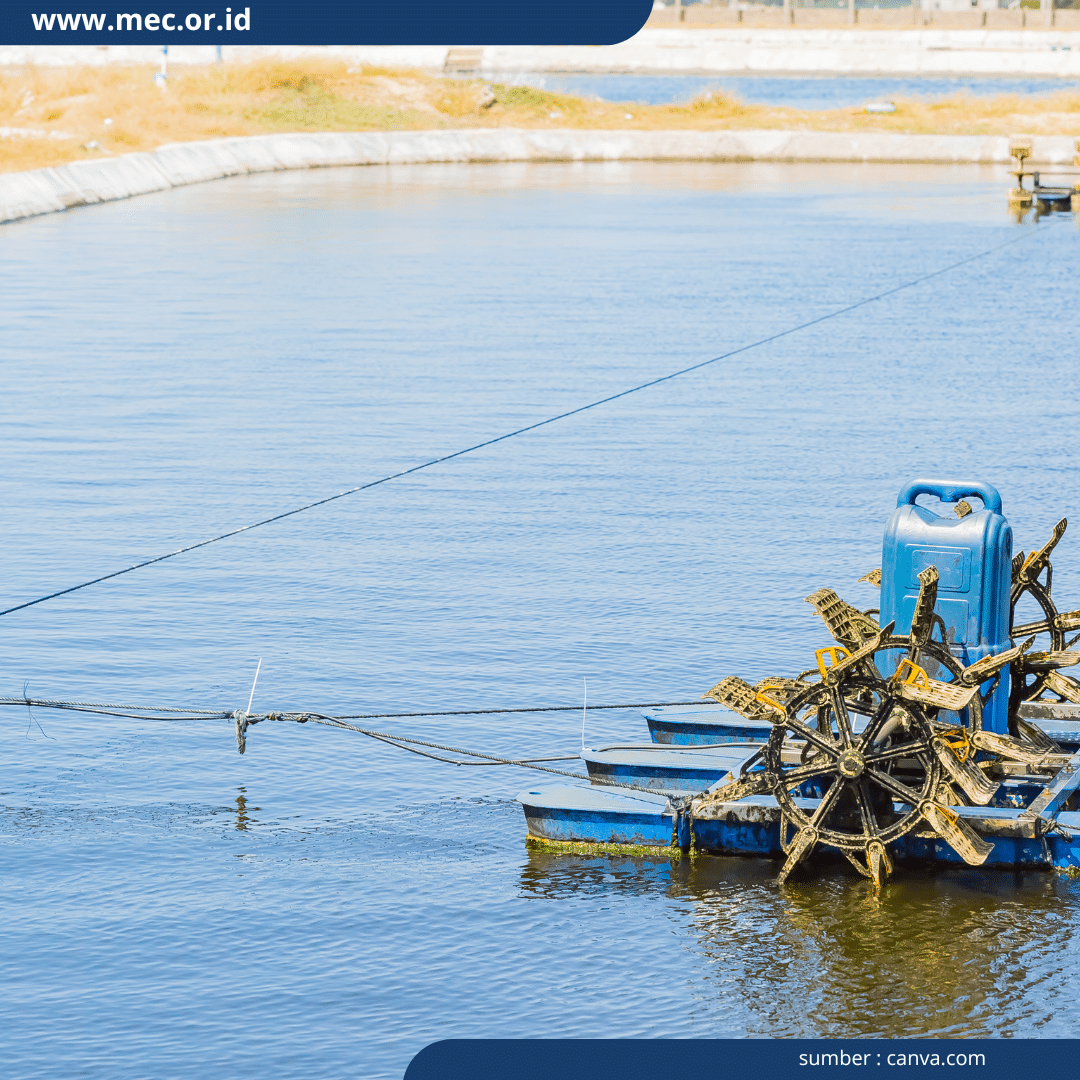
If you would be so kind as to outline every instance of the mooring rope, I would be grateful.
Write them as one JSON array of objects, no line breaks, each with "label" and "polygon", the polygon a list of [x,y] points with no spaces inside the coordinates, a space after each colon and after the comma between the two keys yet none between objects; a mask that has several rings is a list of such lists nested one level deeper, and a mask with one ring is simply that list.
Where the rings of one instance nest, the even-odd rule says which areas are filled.
[{"label": "mooring rope", "polygon": [[383,477],[218,535],[75,585],[2,610],[0,617],[117,577],[318,507],[348,496],[421,471],[612,402],[779,340],[886,298],[967,265],[1028,238],[1034,232],[1022,234],[995,246],[871,296],[729,351],[723,354],[650,380],[586,404]]},{"label": "mooring rope", "polygon": [[[422,713],[372,714],[362,717],[341,717],[311,712],[273,712],[254,714],[241,710],[223,710],[187,709],[163,706],[124,706],[62,700],[8,697],[0,699],[0,706],[32,707],[119,717],[125,719],[174,722],[213,719],[234,721],[238,752],[245,754],[248,728],[262,722],[312,723],[358,733],[399,749],[455,766],[508,765],[549,773],[577,780],[588,779],[594,785],[628,789],[628,793],[642,791],[638,786],[602,777],[587,777],[578,772],[553,767],[545,762],[580,760],[580,754],[522,758],[512,758],[439,743],[410,736],[378,731],[347,723],[352,718],[421,717],[566,711],[577,711],[578,706],[447,711]],[[701,702],[664,702],[648,704],[591,706],[597,709],[619,709],[703,704]],[[432,752],[434,749],[470,760],[448,758]]]},{"label": "mooring rope", "polygon": [[[452,764],[469,764],[427,754],[413,747],[424,747],[474,758],[487,763],[513,765],[577,779],[583,779],[582,774],[537,763],[541,759],[510,758],[451,746],[426,740],[380,732],[352,725],[333,717],[313,713],[293,714],[270,713],[257,719],[247,718],[247,726],[263,720],[317,724],[355,732],[391,744],[407,744],[398,747]],[[238,724],[244,722],[238,718]]]},{"label": "mooring rope", "polygon": [[[213,719],[234,721],[238,753],[245,754],[248,728],[263,721],[310,722],[356,732],[403,750],[453,765],[511,765],[583,780],[582,774],[548,766],[543,762],[579,759],[578,754],[539,758],[507,758],[396,734],[376,731],[347,723],[355,719],[414,718],[578,711],[578,706],[551,706],[427,712],[368,714],[334,716],[310,712],[274,712],[251,714],[243,710],[211,710],[162,706],[131,706],[50,699],[36,699],[25,696],[0,698],[0,706],[52,709],[146,721],[176,722]],[[679,705],[705,705],[703,701],[686,702],[660,702],[589,706],[595,710],[633,709]],[[591,782],[607,786],[637,788],[620,782],[596,778]],[[433,754],[429,750],[440,750],[473,759],[464,761]]]},{"label": "mooring rope", "polygon": [[21,706],[30,705],[34,707],[88,711],[107,710],[129,712],[133,711],[163,713],[179,713],[217,718],[231,716],[232,710],[211,710],[192,708],[144,705],[121,705],[51,699],[36,699],[23,696],[17,697],[0,698],[0,705],[16,705]]},{"label": "mooring rope", "polygon": [[[435,712],[398,713],[343,715],[336,718],[344,720],[361,719],[406,718],[498,714],[559,712],[566,711],[580,711],[582,706],[569,706],[462,710]],[[652,708],[675,706],[692,706],[697,705],[709,708],[719,704],[708,699],[700,700],[693,701],[661,702],[603,705],[589,705],[587,711]]]},{"label": "mooring rope", "polygon": [[[120,705],[22,697],[0,697],[0,706],[35,707],[119,716],[136,713],[182,714],[177,719],[199,718],[212,719],[232,719],[235,710],[219,710],[141,705]],[[418,718],[479,715],[523,714],[580,711],[581,705],[451,710],[428,712],[406,712],[371,714],[344,714],[332,718],[338,720],[364,720],[390,718]],[[675,706],[700,706],[704,708],[714,708],[718,704],[706,698],[705,700],[688,701],[590,705],[588,711],[652,708]],[[144,717],[144,719],[168,719],[168,717]]]},{"label": "mooring rope", "polygon": [[[482,762],[456,761],[418,750],[412,747],[426,747],[482,759],[485,763],[511,765],[562,776],[577,780],[588,779],[591,785],[624,789],[625,796],[633,798],[635,791],[639,796],[647,793],[640,788],[631,784],[599,776],[585,776],[581,774],[536,763],[543,759],[508,758],[422,740],[392,735],[355,726],[332,717],[308,713],[304,714],[268,714],[258,720],[274,720],[304,723],[311,722],[356,732],[390,744],[408,743],[413,745],[398,747],[447,763],[457,765],[478,764]],[[674,805],[691,799],[695,796],[674,796],[669,792],[651,792],[652,796],[662,794]],[[240,731],[242,722],[239,712],[237,716],[238,748],[243,753],[244,734]]]}]

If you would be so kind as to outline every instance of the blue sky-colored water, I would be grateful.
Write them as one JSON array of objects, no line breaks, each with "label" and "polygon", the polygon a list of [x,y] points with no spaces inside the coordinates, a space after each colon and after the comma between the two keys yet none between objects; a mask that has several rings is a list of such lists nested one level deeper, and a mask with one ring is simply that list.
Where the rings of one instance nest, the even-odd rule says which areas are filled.
[{"label": "blue sky-colored water", "polygon": [[[967,259],[964,266],[673,381],[413,476],[2,619],[0,695],[242,708],[261,657],[254,708],[350,713],[580,703],[585,679],[591,703],[688,699],[730,673],[749,678],[807,668],[822,631],[804,597],[824,584],[864,607],[877,595],[855,579],[879,564],[881,533],[901,486],[918,474],[978,476],[998,486],[1019,548],[1035,547],[1080,503],[1067,437],[1077,424],[1072,310],[1080,237],[1069,215],[1017,224],[1007,214],[1004,169],[620,163],[347,168],[231,179],[1,227],[3,607],[410,466],[797,326]],[[899,874],[880,896],[847,871],[826,865],[779,894],[773,863],[721,858],[682,863],[531,854],[516,794],[536,778],[516,768],[452,768],[340,731],[271,723],[254,728],[241,758],[229,723],[162,724],[4,708],[0,713],[0,969],[5,1070],[17,1077],[398,1077],[423,1044],[449,1036],[1074,1035],[1079,886],[1046,874]],[[581,741],[581,713],[385,721],[386,729],[501,754],[572,753]],[[1054,591],[1063,609],[1080,599],[1080,550],[1070,532],[1055,551]],[[588,714],[589,741],[646,739],[645,721],[631,710]]]},{"label": "blue sky-colored water", "polygon": [[926,77],[815,77],[758,75],[744,76],[608,74],[510,74],[493,77],[497,80],[524,83],[557,92],[610,101],[656,104],[684,103],[710,92],[734,95],[748,104],[788,107],[815,111],[860,107],[870,102],[887,101],[895,98],[933,100],[964,94],[980,99],[1007,94],[1028,97],[1078,89],[1074,81],[1049,78]]}]

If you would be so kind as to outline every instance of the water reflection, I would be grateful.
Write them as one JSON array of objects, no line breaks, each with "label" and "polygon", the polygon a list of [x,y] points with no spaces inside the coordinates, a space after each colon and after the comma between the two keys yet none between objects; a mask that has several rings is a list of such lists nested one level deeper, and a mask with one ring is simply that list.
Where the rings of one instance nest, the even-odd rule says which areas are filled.
[{"label": "water reflection", "polygon": [[959,870],[899,876],[881,890],[837,865],[811,880],[775,886],[776,864],[768,860],[708,857],[677,860],[571,856],[531,851],[521,873],[521,889],[527,896],[553,898],[598,894],[668,897],[686,918],[687,948],[703,962],[703,975],[692,986],[696,1010],[761,1037],[878,1037],[1069,1036],[1080,1022],[1080,1010],[1061,977],[1063,963],[1075,963],[1070,931],[1080,909],[1080,884],[1048,873]]},{"label": "water reflection", "polygon": [[1080,212],[1073,211],[1070,203],[1051,202],[1043,200],[1036,200],[1031,206],[1025,206],[1011,204],[1009,210],[1009,218],[1017,224],[1036,224],[1043,219],[1064,219],[1071,216],[1074,225],[1080,228]]},{"label": "water reflection", "polygon": [[[240,793],[236,798],[236,830],[242,832],[247,831],[249,822],[255,823],[253,819],[249,816],[246,795],[246,789],[242,786],[237,789]],[[257,811],[261,809],[260,807],[251,807],[251,811]]]},{"label": "water reflection", "polygon": [[674,860],[664,857],[598,856],[594,857],[535,850],[530,849],[521,871],[520,886],[522,895],[534,898],[555,899],[568,894],[618,894],[644,896],[655,894],[670,895],[681,864],[690,860]]},{"label": "water reflection", "polygon": [[735,986],[746,1007],[748,1034],[866,1037],[1014,1035],[1045,1024],[1056,1008],[1077,1015],[1058,978],[1060,959],[1080,897],[1074,884],[1049,874],[960,871],[900,877],[878,893],[868,882],[841,874],[758,893],[755,909],[748,913],[743,893],[717,866],[711,891],[704,871],[692,899],[692,922],[696,943],[712,969],[710,989],[724,996]]}]

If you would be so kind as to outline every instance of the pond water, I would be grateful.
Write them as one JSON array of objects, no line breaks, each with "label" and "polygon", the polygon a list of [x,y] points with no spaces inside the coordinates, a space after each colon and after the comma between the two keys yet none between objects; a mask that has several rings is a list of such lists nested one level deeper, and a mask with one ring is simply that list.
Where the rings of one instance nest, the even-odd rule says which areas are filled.
[{"label": "pond water", "polygon": [[[1080,236],[1069,215],[1017,224],[1006,213],[1004,169],[592,163],[344,169],[238,178],[7,225],[0,229],[4,566],[3,608],[435,457],[759,340],[970,258],[963,266],[720,363],[456,460],[2,619],[1,695],[242,708],[261,657],[254,707],[348,713],[569,704],[608,703],[691,699],[725,676],[803,670],[824,633],[804,597],[824,584],[864,607],[877,595],[855,579],[879,563],[881,532],[901,486],[917,475],[979,476],[1000,487],[1019,548],[1032,549],[1080,500],[1066,435],[1077,427],[1074,303]],[[0,1015],[6,1070],[20,1077],[397,1077],[425,1043],[450,1036],[1071,1036],[1080,1025],[1080,883],[1040,873],[900,872],[880,894],[840,866],[822,864],[778,890],[769,861],[566,857],[529,852],[517,794],[538,776],[516,768],[457,768],[314,725],[260,724],[240,757],[228,722],[166,724],[0,709]],[[381,721],[383,729],[503,754],[574,754],[581,713]],[[1068,533],[1055,554],[1058,606],[1080,606],[1080,544]],[[637,713],[589,713],[587,741],[646,739]]]},{"label": "pond water", "polygon": [[944,77],[926,76],[904,77],[786,76],[753,75],[741,76],[685,75],[505,73],[491,76],[495,80],[607,101],[652,104],[686,103],[709,92],[735,96],[747,104],[804,109],[814,111],[861,107],[870,102],[910,99],[933,101],[962,94],[978,99],[1009,95],[1030,97],[1077,89],[1076,80],[1014,77]]}]

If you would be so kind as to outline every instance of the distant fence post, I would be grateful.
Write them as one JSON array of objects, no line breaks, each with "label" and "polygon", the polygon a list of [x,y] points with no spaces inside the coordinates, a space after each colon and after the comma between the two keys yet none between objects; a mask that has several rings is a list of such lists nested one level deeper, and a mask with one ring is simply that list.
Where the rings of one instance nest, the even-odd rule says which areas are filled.
[{"label": "distant fence post", "polygon": [[1053,24],[1053,0],[1040,0],[1040,5],[1044,11],[1044,21],[1045,27],[1050,28]]},{"label": "distant fence post", "polygon": [[853,25],[856,21],[855,4],[855,0],[848,0],[848,23]]}]

